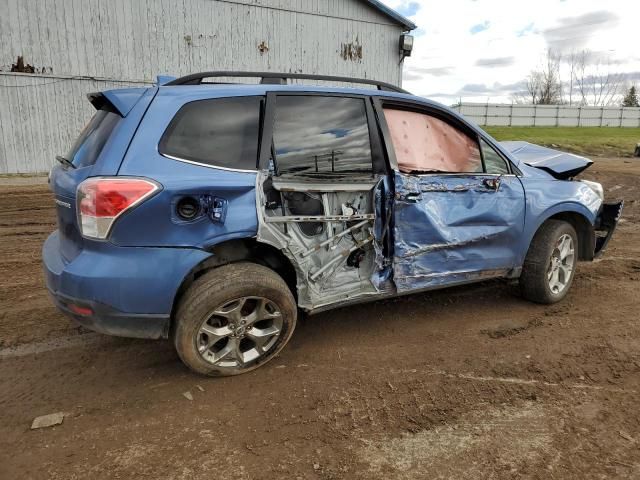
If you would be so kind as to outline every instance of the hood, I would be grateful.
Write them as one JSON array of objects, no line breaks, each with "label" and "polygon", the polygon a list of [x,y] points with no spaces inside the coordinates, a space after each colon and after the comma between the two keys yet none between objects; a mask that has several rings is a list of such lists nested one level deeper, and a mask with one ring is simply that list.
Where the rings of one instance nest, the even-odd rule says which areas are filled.
[{"label": "hood", "polygon": [[553,176],[558,179],[565,180],[575,176],[593,164],[593,161],[581,156],[537,145],[522,141],[508,141],[499,143],[507,150],[518,160],[530,166],[544,170]]}]

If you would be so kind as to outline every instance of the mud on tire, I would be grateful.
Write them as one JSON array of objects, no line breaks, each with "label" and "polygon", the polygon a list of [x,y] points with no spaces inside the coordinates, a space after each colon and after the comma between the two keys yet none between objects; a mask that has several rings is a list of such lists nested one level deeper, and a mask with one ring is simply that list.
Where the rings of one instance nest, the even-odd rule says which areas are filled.
[{"label": "mud on tire", "polygon": [[191,369],[204,375],[217,376],[235,375],[251,371],[272,359],[288,342],[295,328],[297,317],[296,302],[288,286],[278,274],[266,267],[251,263],[233,263],[209,271],[197,279],[189,288],[181,299],[176,312],[173,340],[179,357]]},{"label": "mud on tire", "polygon": [[[520,291],[523,297],[536,303],[549,304],[557,302],[563,299],[570,289],[575,273],[578,255],[578,242],[575,230],[569,223],[558,220],[548,220],[537,231],[531,243],[524,262],[522,273],[519,280]],[[571,264],[570,274],[565,274],[566,270],[560,258],[562,254],[559,248],[559,242],[564,240],[562,246],[566,247],[568,243],[567,238],[571,240],[572,253],[567,263]],[[557,283],[552,282],[554,268],[560,270]],[[557,287],[561,282],[562,288]]]}]

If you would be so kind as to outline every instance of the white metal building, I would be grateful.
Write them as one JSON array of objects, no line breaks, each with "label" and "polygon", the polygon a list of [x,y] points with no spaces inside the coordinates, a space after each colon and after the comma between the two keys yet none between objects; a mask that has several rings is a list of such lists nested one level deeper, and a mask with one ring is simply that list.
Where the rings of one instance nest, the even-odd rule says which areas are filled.
[{"label": "white metal building", "polygon": [[376,0],[48,0],[0,0],[0,173],[46,172],[53,163],[56,154],[64,154],[93,111],[84,95],[89,92],[134,85],[151,85],[158,74],[182,75],[206,70],[276,71],[370,78],[400,85],[402,76],[402,58],[399,47],[400,34],[416,28],[412,23]]}]

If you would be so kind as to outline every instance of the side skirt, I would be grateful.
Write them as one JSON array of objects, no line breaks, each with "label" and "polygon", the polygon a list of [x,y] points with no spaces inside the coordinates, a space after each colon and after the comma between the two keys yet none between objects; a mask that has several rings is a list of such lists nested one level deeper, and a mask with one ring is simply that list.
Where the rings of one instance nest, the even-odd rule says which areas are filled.
[{"label": "side skirt", "polygon": [[445,289],[451,287],[473,284],[488,280],[503,279],[514,279],[520,276],[522,268],[519,267],[515,269],[507,270],[478,272],[477,276],[468,279],[450,283],[443,285],[434,285],[414,290],[398,292],[384,293],[357,298],[350,300],[316,307],[312,309],[302,309],[309,315],[313,315],[334,309],[349,306],[381,300],[400,297],[432,291]]}]

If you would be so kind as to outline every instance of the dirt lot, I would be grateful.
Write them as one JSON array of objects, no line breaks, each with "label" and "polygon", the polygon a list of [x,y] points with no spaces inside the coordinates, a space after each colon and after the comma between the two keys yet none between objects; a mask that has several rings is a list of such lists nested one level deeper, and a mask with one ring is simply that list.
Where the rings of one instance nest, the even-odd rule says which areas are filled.
[{"label": "dirt lot", "polygon": [[[210,380],[187,372],[168,343],[103,337],[75,327],[51,306],[44,290],[40,264],[40,246],[54,226],[53,200],[45,185],[9,185],[12,181],[0,180],[0,234],[2,253],[0,268],[0,478],[172,478],[317,478],[321,479],[418,478],[640,478],[640,201],[640,160],[602,159],[585,175],[605,183],[608,198],[624,198],[627,203],[622,223],[603,260],[581,265],[571,293],[565,301],[553,306],[534,305],[517,298],[508,284],[490,283],[347,308],[303,320],[288,348],[270,364],[244,376]],[[64,411],[64,424],[52,428],[30,431],[34,416]]]}]

